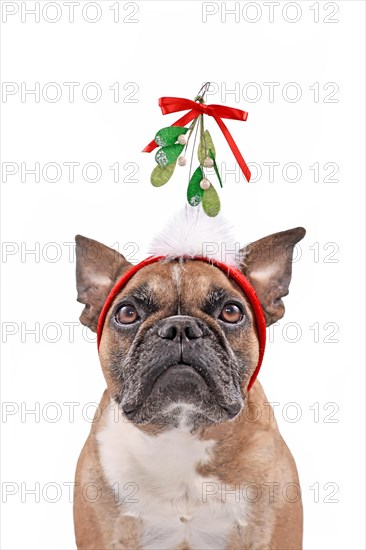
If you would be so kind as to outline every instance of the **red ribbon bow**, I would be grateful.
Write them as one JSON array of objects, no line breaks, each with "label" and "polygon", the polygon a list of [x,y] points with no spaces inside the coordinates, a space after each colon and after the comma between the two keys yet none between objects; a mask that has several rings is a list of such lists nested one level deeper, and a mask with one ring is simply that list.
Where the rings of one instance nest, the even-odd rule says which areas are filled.
[{"label": "red ribbon bow", "polygon": [[[209,105],[182,98],[172,97],[163,97],[159,99],[159,104],[163,115],[190,109],[191,110],[174,123],[171,126],[184,126],[190,122],[200,114],[205,114],[213,117],[217,123],[226,139],[244,175],[248,182],[250,181],[251,173],[235,142],[228,129],[222,120],[222,118],[247,121],[248,113],[239,109],[213,104]],[[158,145],[153,139],[143,150],[143,152],[152,152]]]}]

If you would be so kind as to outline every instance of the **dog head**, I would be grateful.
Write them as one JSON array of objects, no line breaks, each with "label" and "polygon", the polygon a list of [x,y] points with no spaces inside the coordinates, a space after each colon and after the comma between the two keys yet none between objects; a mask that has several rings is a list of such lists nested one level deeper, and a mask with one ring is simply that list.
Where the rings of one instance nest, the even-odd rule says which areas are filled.
[{"label": "dog head", "polygon": [[[177,427],[183,419],[193,429],[227,421],[237,416],[243,407],[250,379],[258,363],[259,351],[255,320],[250,303],[242,289],[218,267],[205,262],[180,258],[150,264],[137,271],[115,297],[106,315],[99,352],[102,367],[110,395],[121,408],[125,416],[136,425],[149,424],[167,427]],[[269,236],[245,247],[241,252],[240,269],[253,286],[262,306],[267,326],[281,318],[284,313],[283,297],[287,295],[291,278],[293,248],[306,232],[302,227]],[[132,266],[122,255],[100,243],[77,235],[76,244],[78,301],[86,305],[79,320],[95,332],[99,316],[106,298],[117,280]]]}]

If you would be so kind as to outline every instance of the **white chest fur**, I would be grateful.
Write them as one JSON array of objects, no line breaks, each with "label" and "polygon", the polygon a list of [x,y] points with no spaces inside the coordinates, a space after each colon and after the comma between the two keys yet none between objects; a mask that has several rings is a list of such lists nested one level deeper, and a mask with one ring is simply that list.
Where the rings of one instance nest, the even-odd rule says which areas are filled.
[{"label": "white chest fur", "polygon": [[121,507],[121,513],[138,518],[142,521],[143,528],[141,545],[144,550],[173,549],[186,541],[191,549],[224,549],[231,530],[237,525],[245,525],[246,505],[235,498],[223,497],[222,485],[219,480],[200,476],[196,470],[197,464],[208,462],[215,441],[199,441],[187,431],[175,429],[156,436],[147,435],[127,421],[123,419],[115,405],[111,405],[107,413],[106,426],[97,434],[101,464],[106,477]]}]

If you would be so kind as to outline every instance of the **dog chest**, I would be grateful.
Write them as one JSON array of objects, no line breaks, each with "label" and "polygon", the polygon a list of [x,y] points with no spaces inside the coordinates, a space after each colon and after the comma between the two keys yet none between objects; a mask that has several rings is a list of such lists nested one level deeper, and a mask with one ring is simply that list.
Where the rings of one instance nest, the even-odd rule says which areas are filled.
[{"label": "dog chest", "polygon": [[155,436],[148,435],[123,419],[116,406],[111,405],[106,413],[106,423],[97,435],[101,465],[106,478],[113,491],[116,504],[121,507],[121,514],[135,517],[141,521],[142,527],[140,544],[143,549],[177,548],[185,541],[191,549],[201,549],[224,548],[233,528],[237,525],[245,526],[247,513],[245,502],[238,502],[230,492],[223,500],[220,480],[203,477],[197,473],[197,465],[209,461],[215,441],[200,441],[185,430],[171,430]]}]

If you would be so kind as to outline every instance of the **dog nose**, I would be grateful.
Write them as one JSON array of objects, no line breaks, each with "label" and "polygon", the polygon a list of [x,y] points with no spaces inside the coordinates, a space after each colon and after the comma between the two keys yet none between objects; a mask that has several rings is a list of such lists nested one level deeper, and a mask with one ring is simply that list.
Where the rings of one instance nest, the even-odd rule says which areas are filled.
[{"label": "dog nose", "polygon": [[162,338],[172,340],[178,340],[180,341],[183,337],[189,340],[196,339],[202,337],[203,333],[196,320],[189,316],[184,316],[179,315],[175,316],[172,316],[166,319],[160,327],[158,331],[158,335]]}]

